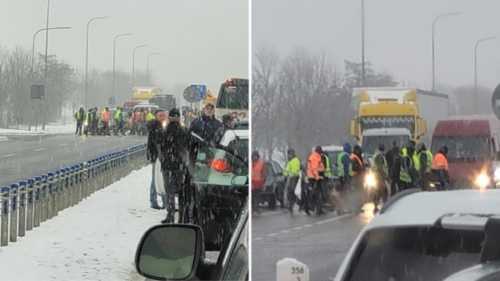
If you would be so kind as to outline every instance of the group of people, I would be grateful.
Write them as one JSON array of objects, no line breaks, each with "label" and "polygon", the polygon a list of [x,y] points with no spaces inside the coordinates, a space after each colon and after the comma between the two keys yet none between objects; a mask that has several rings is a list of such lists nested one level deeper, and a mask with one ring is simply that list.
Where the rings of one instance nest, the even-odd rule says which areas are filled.
[{"label": "group of people", "polygon": [[[379,144],[372,158],[371,165],[363,157],[363,148],[359,145],[344,144],[342,152],[338,153],[337,159],[331,159],[323,150],[321,146],[315,147],[307,158],[307,162],[303,165],[293,149],[289,149],[287,155],[288,160],[283,175],[287,177],[285,191],[289,210],[292,214],[295,203],[309,215],[311,211],[316,211],[317,216],[324,213],[323,206],[327,203],[332,202],[339,213],[350,211],[360,211],[364,203],[371,200],[375,203],[374,212],[378,212],[378,204],[380,200],[384,202],[392,195],[410,188],[420,188],[428,191],[433,186],[438,190],[443,190],[447,188],[449,180],[448,174],[447,147],[443,146],[434,157],[423,143],[417,144],[411,141],[400,147],[395,141],[387,151],[384,144]],[[252,191],[255,198],[253,208],[258,209],[258,194],[265,181],[265,174],[264,163],[256,150],[252,156]],[[365,189],[365,181],[368,171],[372,174],[376,185],[370,199]],[[301,196],[299,201],[296,193],[298,180],[302,180]],[[332,175],[336,175],[336,181],[332,181]]]},{"label": "group of people", "polygon": [[125,125],[126,121],[124,111],[122,107],[118,107],[112,112],[108,107],[104,107],[101,111],[96,107],[90,108],[86,113],[85,108],[81,107],[74,115],[76,123],[76,130],[75,134],[80,136],[84,134],[87,136],[89,135],[111,135],[111,130],[116,135],[120,133],[123,135],[125,134]]},{"label": "group of people", "polygon": [[[179,197],[179,205],[186,205],[190,195],[193,191],[191,183],[191,173],[198,150],[202,148],[203,144],[199,142],[198,136],[206,143],[213,144],[219,141],[224,131],[235,125],[230,117],[224,116],[224,123],[215,118],[215,107],[211,104],[207,104],[204,108],[201,116],[193,120],[188,129],[184,127],[180,121],[181,116],[178,109],[173,109],[168,112],[168,118],[164,111],[157,111],[153,119],[148,122],[147,159],[153,164],[153,175],[150,187],[150,200],[151,208],[158,209],[166,209],[167,214],[162,223],[172,223],[175,219],[175,197],[177,193]],[[161,166],[161,170],[164,187],[164,196],[161,197],[163,205],[162,207],[157,200],[158,195],[155,180],[155,166],[158,159]],[[179,206],[179,221],[190,222],[183,207]]]}]

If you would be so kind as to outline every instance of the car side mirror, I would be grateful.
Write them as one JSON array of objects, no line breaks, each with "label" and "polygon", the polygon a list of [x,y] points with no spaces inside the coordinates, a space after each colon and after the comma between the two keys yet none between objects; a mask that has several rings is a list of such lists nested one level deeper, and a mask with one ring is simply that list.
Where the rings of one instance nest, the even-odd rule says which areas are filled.
[{"label": "car side mirror", "polygon": [[136,269],[139,274],[147,278],[157,280],[187,280],[192,278],[204,253],[203,233],[200,227],[195,225],[175,224],[165,224],[154,226],[145,232],[139,243],[136,253],[135,260]]}]

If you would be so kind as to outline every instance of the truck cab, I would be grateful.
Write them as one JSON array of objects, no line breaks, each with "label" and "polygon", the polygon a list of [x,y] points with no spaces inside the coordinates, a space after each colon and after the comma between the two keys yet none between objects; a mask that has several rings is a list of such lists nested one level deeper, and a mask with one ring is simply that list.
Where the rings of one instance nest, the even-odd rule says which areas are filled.
[{"label": "truck cab", "polygon": [[462,116],[447,120],[438,121],[432,137],[432,153],[437,153],[445,144],[448,148],[448,154],[450,185],[456,188],[462,188],[479,187],[476,183],[479,176],[487,177],[489,183],[489,187],[495,186],[495,169],[497,165],[498,155],[498,139],[500,131],[500,122],[494,118],[486,116]]}]

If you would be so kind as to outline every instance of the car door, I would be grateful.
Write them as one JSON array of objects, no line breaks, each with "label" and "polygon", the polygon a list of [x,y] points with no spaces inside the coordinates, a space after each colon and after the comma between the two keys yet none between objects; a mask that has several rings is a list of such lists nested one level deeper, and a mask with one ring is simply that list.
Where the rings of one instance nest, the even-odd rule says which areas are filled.
[{"label": "car door", "polygon": [[248,280],[249,272],[248,263],[249,265],[248,254],[248,244],[249,237],[248,232],[248,212],[249,211],[245,210],[240,222],[240,224],[236,229],[230,243],[229,248],[224,258],[223,263],[222,276],[220,280],[235,281],[244,281]]}]

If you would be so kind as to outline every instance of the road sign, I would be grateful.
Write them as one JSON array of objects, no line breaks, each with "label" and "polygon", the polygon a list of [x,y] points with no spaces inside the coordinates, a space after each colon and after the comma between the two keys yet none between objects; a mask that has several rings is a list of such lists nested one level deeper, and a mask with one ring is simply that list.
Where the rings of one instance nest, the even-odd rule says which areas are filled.
[{"label": "road sign", "polygon": [[277,281],[309,281],[309,270],[308,266],[301,262],[295,259],[291,258],[285,258],[277,262]]},{"label": "road sign", "polygon": [[31,85],[31,99],[43,99],[45,94],[45,90],[44,85],[40,84],[33,84],[35,85]]},{"label": "road sign", "polygon": [[190,102],[191,103],[198,102],[202,100],[203,100],[206,95],[207,91],[207,89],[206,85],[196,84],[192,84],[185,89],[183,95],[186,101]]},{"label": "road sign", "polygon": [[498,119],[500,119],[500,85],[498,85],[494,91],[493,95],[492,96],[492,107],[493,111]]}]

